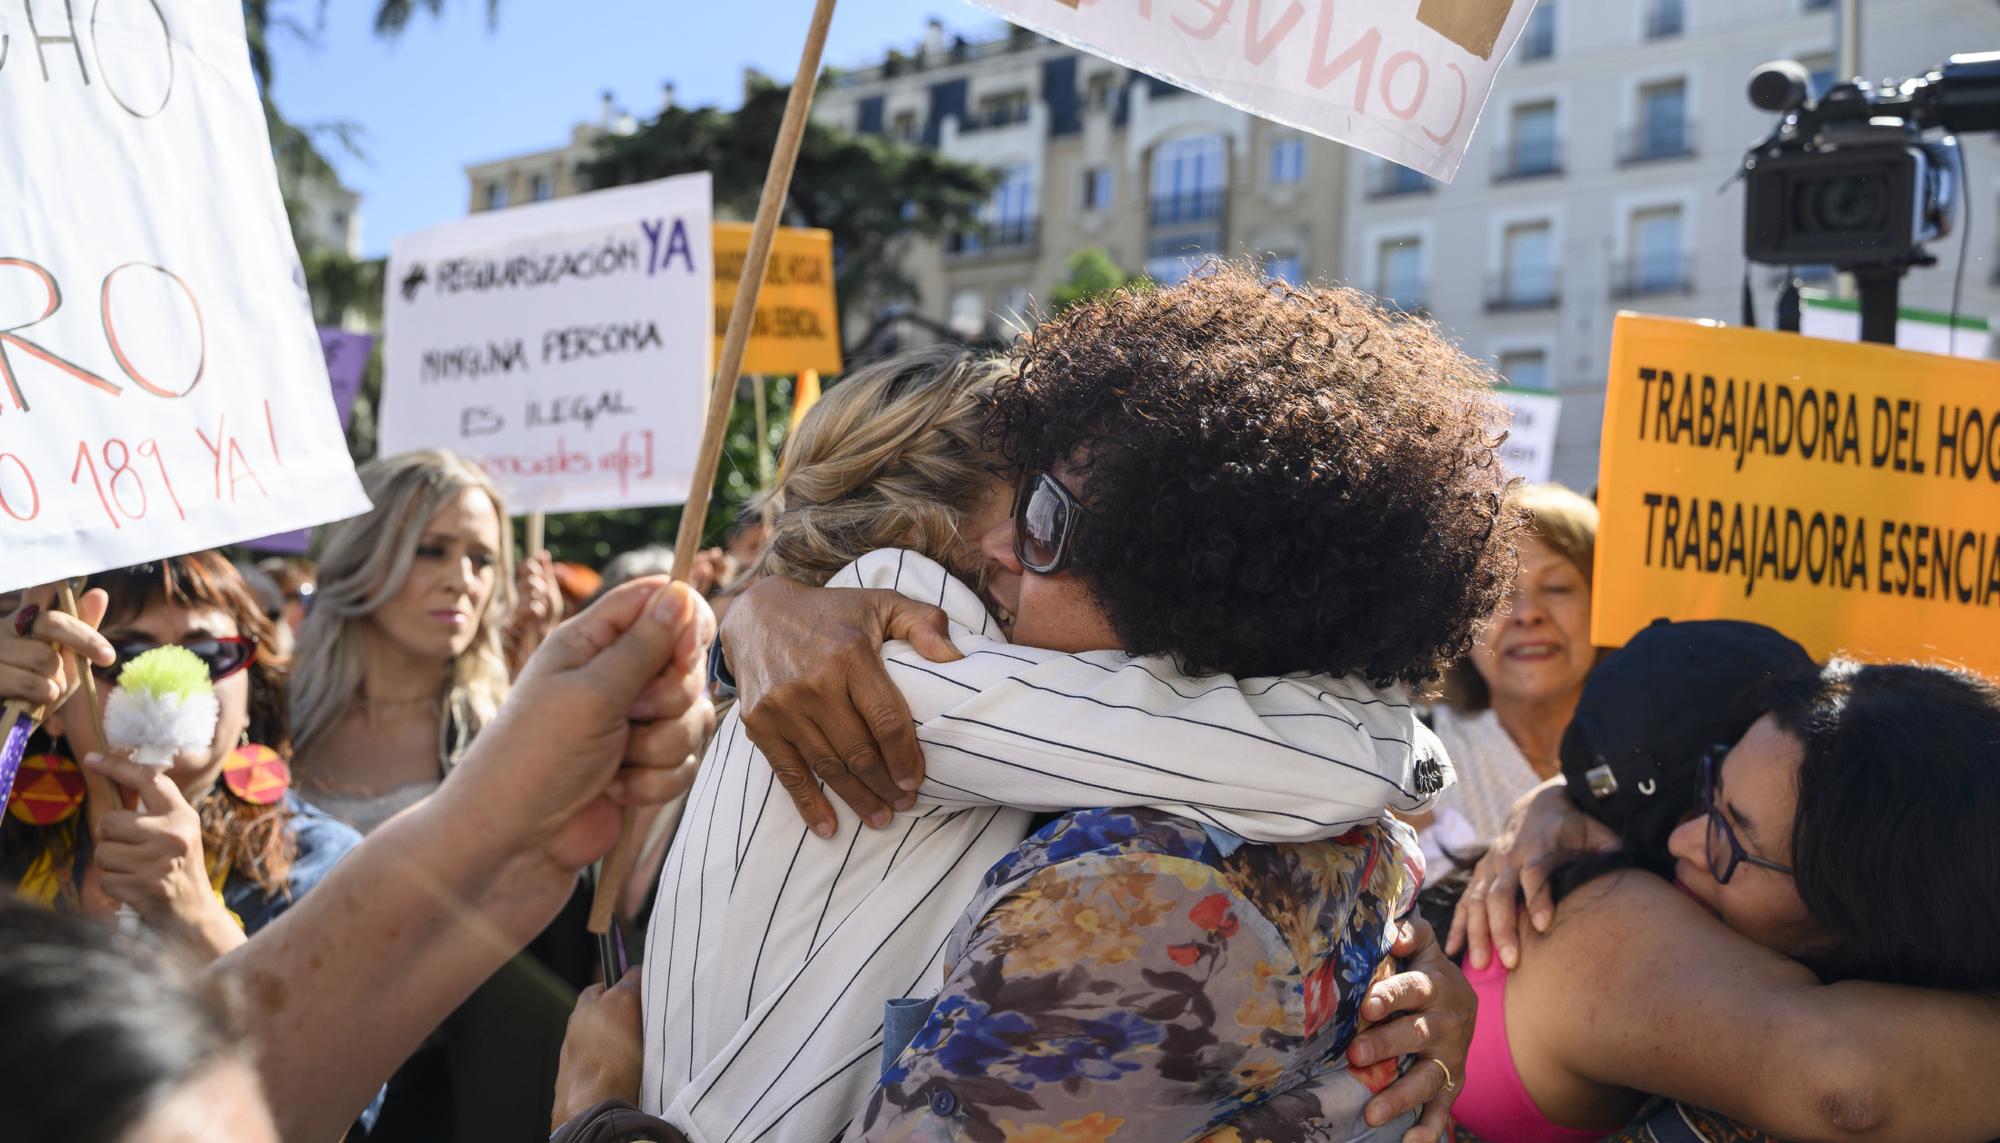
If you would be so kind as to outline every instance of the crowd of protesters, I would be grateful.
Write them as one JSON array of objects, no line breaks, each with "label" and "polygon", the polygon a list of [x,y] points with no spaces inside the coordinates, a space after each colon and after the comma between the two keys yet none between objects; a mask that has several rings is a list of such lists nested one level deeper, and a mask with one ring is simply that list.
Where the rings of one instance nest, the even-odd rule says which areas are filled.
[{"label": "crowd of protesters", "polygon": [[[1167,288],[1122,290],[1072,306],[995,359],[933,347],[854,369],[798,425],[772,492],[679,586],[664,545],[588,568],[517,550],[503,494],[475,465],[438,451],[364,464],[371,512],[322,530],[315,557],[238,564],[207,551],[89,577],[71,614],[48,587],[0,596],[0,697],[47,708],[0,835],[0,1012],[0,1136],[37,1140],[1022,1140],[1979,1140],[1999,1138],[2000,688],[1949,665],[1816,662],[1781,633],[1746,623],[1659,623],[1617,650],[1592,646],[1589,619],[1598,506],[1579,492],[1507,478],[1492,374],[1429,323],[1347,289],[1278,285],[1226,264]],[[221,710],[212,742],[154,770],[108,748],[94,712],[127,661],[170,643],[206,664]],[[585,925],[591,879],[627,811],[645,843],[618,912],[640,966],[606,981]]]}]

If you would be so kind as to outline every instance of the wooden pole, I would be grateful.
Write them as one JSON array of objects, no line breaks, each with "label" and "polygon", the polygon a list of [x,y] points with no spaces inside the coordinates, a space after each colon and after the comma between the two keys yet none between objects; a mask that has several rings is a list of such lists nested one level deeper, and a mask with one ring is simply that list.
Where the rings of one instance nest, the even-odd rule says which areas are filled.
[{"label": "wooden pole", "polygon": [[538,510],[529,513],[526,518],[524,544],[526,559],[533,560],[545,546],[546,517],[544,512]]},{"label": "wooden pole", "polygon": [[[678,534],[673,567],[673,579],[687,583],[696,559],[739,373],[754,319],[756,305],[807,123],[835,0],[817,0],[759,202],[752,233],[711,390],[700,450]],[[604,861],[604,872],[596,888],[587,929],[596,934],[608,933],[615,906],[642,839],[634,837],[636,812],[628,807],[616,845]]]}]

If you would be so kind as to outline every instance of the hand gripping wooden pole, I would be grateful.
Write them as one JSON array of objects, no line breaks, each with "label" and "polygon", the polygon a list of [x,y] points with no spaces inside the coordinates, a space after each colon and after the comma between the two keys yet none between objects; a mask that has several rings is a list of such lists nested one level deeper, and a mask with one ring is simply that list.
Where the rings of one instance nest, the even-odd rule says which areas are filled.
[{"label": "hand gripping wooden pole", "polygon": [[[820,62],[835,0],[817,0],[762,191],[745,260],[712,385],[701,445],[677,539],[673,568],[673,579],[687,583],[696,559],[740,369],[755,316],[756,305],[807,123],[820,69]],[[587,929],[594,934],[608,933],[615,905],[641,842],[635,835],[635,811],[627,808],[617,844],[606,858],[595,892]]]}]

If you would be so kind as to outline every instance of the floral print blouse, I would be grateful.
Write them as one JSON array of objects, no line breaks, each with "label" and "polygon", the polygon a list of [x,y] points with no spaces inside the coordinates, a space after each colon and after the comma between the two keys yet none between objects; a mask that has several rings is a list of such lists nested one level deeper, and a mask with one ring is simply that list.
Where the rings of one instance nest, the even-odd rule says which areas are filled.
[{"label": "floral print blouse", "polygon": [[1240,1143],[1399,1138],[1407,1119],[1370,1132],[1360,1114],[1365,1101],[1397,1075],[1393,1059],[1364,1072],[1348,1068],[1344,1054],[1359,1026],[1359,1002],[1386,962],[1395,920],[1410,910],[1422,876],[1422,859],[1411,831],[1388,818],[1326,842],[1246,846],[1188,820],[1152,811],[1090,810],[1061,815],[993,866],[951,938],[952,965],[928,1021],[883,1078],[858,1125],[867,1140],[1056,1143],[1199,1140]]}]

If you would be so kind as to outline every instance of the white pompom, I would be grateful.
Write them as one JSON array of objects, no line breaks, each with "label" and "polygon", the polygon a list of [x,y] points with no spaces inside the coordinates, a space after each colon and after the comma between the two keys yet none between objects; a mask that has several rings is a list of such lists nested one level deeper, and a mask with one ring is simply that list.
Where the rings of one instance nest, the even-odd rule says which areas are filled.
[{"label": "white pompom", "polygon": [[179,750],[211,745],[219,718],[219,706],[214,694],[146,696],[134,690],[121,689],[113,691],[106,702],[105,727],[112,748],[132,750],[135,762],[154,767],[168,767]]}]

